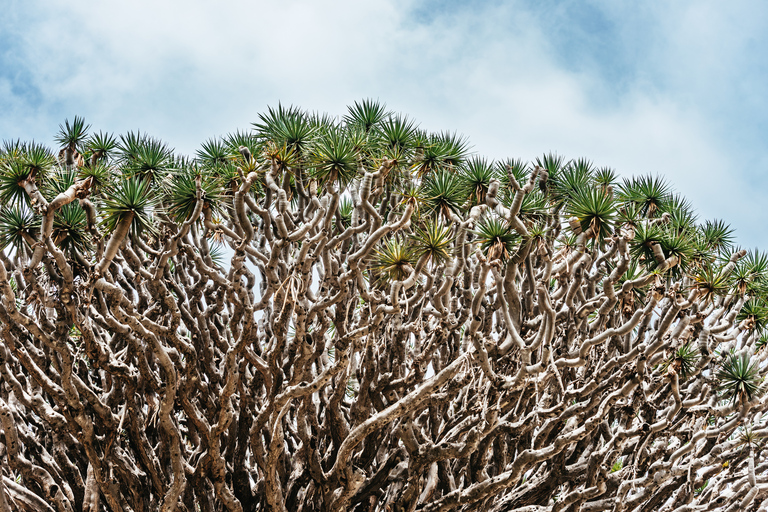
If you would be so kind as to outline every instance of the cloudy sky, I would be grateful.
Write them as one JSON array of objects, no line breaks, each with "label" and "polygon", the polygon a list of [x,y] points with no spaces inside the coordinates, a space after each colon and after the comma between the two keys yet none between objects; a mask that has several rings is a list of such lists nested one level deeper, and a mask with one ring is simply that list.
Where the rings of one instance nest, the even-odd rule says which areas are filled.
[{"label": "cloudy sky", "polygon": [[558,1],[317,0],[268,2],[227,0],[135,0],[130,2],[5,0],[0,26],[0,139],[33,140],[50,143],[63,120],[80,114],[97,129],[118,133],[140,129],[163,139],[182,153],[191,154],[205,139],[248,127],[268,105],[291,104],[340,116],[355,99],[376,98],[419,121],[424,129],[457,131],[469,137],[476,152],[493,158],[520,157],[529,160],[551,150],[569,158],[586,157],[598,165],[612,167],[624,176],[647,173],[664,175],[676,190],[689,198],[702,218],[723,218],[735,228],[741,245],[768,249],[768,225],[764,213],[768,190],[768,22],[768,3],[759,0],[635,1],[604,0]]}]

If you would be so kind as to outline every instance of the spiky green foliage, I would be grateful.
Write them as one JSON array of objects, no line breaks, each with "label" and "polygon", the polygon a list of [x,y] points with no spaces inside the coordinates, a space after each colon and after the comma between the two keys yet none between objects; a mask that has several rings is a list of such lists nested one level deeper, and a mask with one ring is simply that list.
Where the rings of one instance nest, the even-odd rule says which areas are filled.
[{"label": "spiky green foliage", "polygon": [[28,202],[28,197],[23,188],[23,181],[32,179],[38,185],[42,185],[45,181],[46,177],[56,163],[56,158],[48,148],[35,142],[24,143],[18,142],[12,143],[6,143],[5,150],[0,161],[0,200],[4,203],[20,201]]},{"label": "spiky green foliage", "polygon": [[131,131],[127,133],[120,135],[120,141],[117,146],[119,162],[128,163],[135,159],[141,147],[148,138],[147,134],[143,134],[139,131],[135,132]]},{"label": "spiky green foliage", "polygon": [[383,285],[393,281],[400,281],[406,279],[410,274],[413,269],[414,259],[414,253],[405,241],[395,238],[391,238],[384,241],[376,251],[372,268],[373,275],[378,283]]},{"label": "spiky green foliage", "polygon": [[697,231],[692,236],[692,247],[693,247],[690,260],[690,266],[694,269],[706,268],[711,266],[717,261],[717,254],[713,253],[706,243],[701,233]]},{"label": "spiky green foliage", "polygon": [[17,251],[28,250],[31,244],[38,239],[40,227],[40,217],[33,214],[31,210],[18,204],[10,207],[3,207],[0,211],[0,250],[11,247]]},{"label": "spiky green foliage", "polygon": [[[216,177],[221,187],[219,191],[221,196],[232,196],[242,183],[244,171],[233,163],[217,167],[213,169],[205,169]],[[255,181],[253,188],[255,194],[261,195],[261,181]]]},{"label": "spiky green foliage", "polygon": [[509,194],[514,194],[514,192],[511,188],[511,183],[509,177],[510,172],[519,185],[523,186],[528,179],[530,171],[528,163],[519,158],[517,159],[508,158],[502,161],[496,162],[497,172],[501,182],[501,189]]},{"label": "spiky green foliage", "polygon": [[340,228],[343,229],[350,227],[354,208],[354,205],[351,199],[347,197],[345,197],[340,200],[338,208],[338,217],[336,218],[340,220]]},{"label": "spiky green foliage", "polygon": [[53,243],[71,254],[74,250],[86,255],[91,249],[91,236],[87,230],[87,220],[85,211],[76,203],[71,203],[64,206],[55,213],[53,221],[53,228],[51,236]]},{"label": "spiky green foliage", "polygon": [[123,172],[128,176],[136,176],[149,181],[161,181],[174,167],[173,151],[164,143],[157,139],[147,137],[136,147],[131,159],[123,168]]},{"label": "spiky green foliage", "polygon": [[721,220],[709,221],[708,219],[701,228],[704,241],[711,250],[723,253],[727,252],[732,248],[734,240],[734,230],[728,225]]},{"label": "spiky green foliage", "polygon": [[760,333],[764,332],[768,323],[768,305],[762,297],[756,297],[747,300],[737,315],[736,320],[744,330],[753,331]]},{"label": "spiky green foliage", "polygon": [[310,123],[305,113],[297,107],[291,106],[286,108],[280,103],[276,109],[269,107],[267,113],[259,115],[260,122],[254,124],[257,136],[262,140],[269,141],[278,146],[284,146],[300,155],[306,151],[311,142],[315,129]]},{"label": "spiky green foliage", "polygon": [[238,153],[235,148],[226,144],[222,139],[209,139],[202,144],[201,148],[196,153],[197,159],[202,166],[215,167],[224,165],[235,159]]},{"label": "spiky green foliage", "polygon": [[358,168],[357,157],[357,151],[352,141],[348,138],[340,127],[331,127],[317,140],[312,149],[310,174],[321,183],[334,182],[338,181],[343,186],[348,185],[357,175]]},{"label": "spiky green foliage", "polygon": [[737,354],[733,353],[726,355],[725,359],[721,364],[716,375],[719,385],[719,390],[724,398],[734,402],[743,399],[750,400],[759,393],[760,387],[762,380],[759,371],[759,367],[756,361],[751,361],[750,357],[744,353]]},{"label": "spiky green foliage", "polygon": [[628,203],[624,203],[617,207],[617,223],[622,226],[634,228],[640,224],[642,219],[641,208],[635,203],[630,202]]},{"label": "spiky green foliage", "polygon": [[485,204],[486,196],[491,180],[498,178],[497,169],[492,162],[490,162],[483,158],[473,157],[464,165],[459,175],[460,179],[463,184],[464,190],[468,191],[468,199],[472,205],[481,204]]},{"label": "spiky green foliage", "polygon": [[533,223],[528,226],[528,230],[530,238],[534,241],[538,241],[539,240],[544,241],[548,234],[550,230],[545,224],[541,223]]},{"label": "spiky green foliage", "polygon": [[635,230],[635,235],[630,246],[630,252],[635,260],[647,264],[654,264],[654,255],[651,244],[660,243],[663,237],[663,231],[658,225],[644,223],[637,226]]},{"label": "spiky green foliage", "polygon": [[226,254],[225,249],[223,245],[216,242],[214,242],[210,245],[209,254],[212,262],[216,265],[221,268],[225,268],[225,258]]},{"label": "spiky green foliage", "polygon": [[433,213],[442,214],[445,219],[449,218],[451,213],[456,213],[460,211],[462,206],[467,198],[467,191],[464,184],[457,175],[447,170],[443,170],[431,175],[424,181],[423,188],[423,193],[429,214]]},{"label": "spiky green foliage", "polygon": [[359,102],[355,102],[352,106],[348,107],[348,113],[344,117],[344,122],[351,126],[362,128],[363,132],[367,134],[377,127],[384,119],[390,115],[386,108],[386,105],[374,100],[366,99]]},{"label": "spiky green foliage", "polygon": [[373,165],[377,150],[377,141],[374,135],[365,131],[362,127],[354,125],[342,125],[346,136],[359,155],[361,165]]},{"label": "spiky green foliage", "polygon": [[22,162],[18,160],[13,160],[3,164],[0,168],[0,203],[5,204],[29,204],[29,198],[23,186],[23,182],[35,176],[29,168]]},{"label": "spiky green foliage", "polygon": [[468,157],[470,146],[467,138],[455,132],[444,131],[430,136],[430,144],[435,147],[441,156],[442,164],[450,168],[456,168],[462,165]]},{"label": "spiky green foliage", "polygon": [[94,165],[89,165],[81,167],[77,169],[77,178],[81,180],[91,179],[92,184],[90,189],[96,194],[112,181],[114,172],[112,167],[99,162]]},{"label": "spiky green foliage", "polygon": [[[91,235],[87,230],[87,217],[85,212],[76,201],[65,205],[55,213],[53,220],[53,229],[51,237],[55,245],[65,250],[70,255],[77,251],[81,254],[87,254],[91,249]],[[53,169],[41,190],[42,194],[49,202],[67,190],[86,174],[95,180],[99,179],[94,173],[92,168],[82,168],[76,169],[65,167]],[[100,183],[94,182],[94,190]],[[97,169],[103,167],[97,164]],[[90,173],[85,169],[91,169]]]},{"label": "spiky green foliage", "polygon": [[571,232],[567,232],[569,233],[565,233],[557,240],[559,248],[565,250],[566,254],[572,250],[577,248],[577,242],[578,236]]},{"label": "spiky green foliage", "polygon": [[714,268],[709,265],[702,267],[696,267],[691,274],[691,278],[693,282],[692,287],[698,291],[699,295],[706,303],[711,303],[716,297],[726,295],[730,289],[730,280],[728,275],[723,273],[720,268]]},{"label": "spiky green foliage", "polygon": [[564,157],[550,152],[536,159],[535,165],[543,169],[545,172],[539,181],[539,186],[542,192],[547,195],[558,189],[560,182],[560,175],[561,171],[564,166]]},{"label": "spiky green foliage", "polygon": [[641,215],[650,218],[656,217],[659,211],[664,208],[671,196],[671,187],[659,176],[642,176],[629,179],[624,179],[623,183],[620,187],[620,191],[619,195],[620,199],[637,205]]},{"label": "spiky green foliage", "polygon": [[175,221],[180,223],[186,221],[194,212],[197,202],[197,188],[199,184],[205,207],[210,208],[213,215],[221,215],[223,211],[221,185],[214,175],[205,172],[193,165],[183,167],[175,176],[173,180],[167,185],[166,198],[167,211]]},{"label": "spiky green foliage", "polygon": [[[629,262],[627,270],[619,279],[614,286],[617,292],[621,290],[626,282],[635,280],[646,274],[646,267],[633,258]],[[621,297],[622,310],[628,313],[634,310],[635,304],[641,303],[645,298],[649,285],[642,287],[633,286],[625,296]]]},{"label": "spiky green foliage", "polygon": [[451,256],[453,239],[450,228],[439,222],[434,220],[429,220],[422,226],[416,227],[411,238],[412,253],[417,260],[425,256],[427,261],[437,265],[443,263]]},{"label": "spiky green foliage", "polygon": [[16,140],[3,140],[2,144],[2,148],[0,148],[0,162],[10,161],[19,158],[23,152],[27,144],[18,139]]},{"label": "spiky green foliage", "polygon": [[768,254],[757,250],[753,250],[748,252],[738,263],[736,267],[730,275],[737,292],[742,295],[749,293],[758,293],[764,288],[766,280],[768,277]]},{"label": "spiky green foliage", "polygon": [[421,211],[427,204],[427,199],[426,192],[423,187],[420,186],[413,181],[408,180],[400,184],[398,188],[398,194],[400,198],[400,206],[410,205],[414,207],[415,215],[418,219],[420,215]]},{"label": "spiky green foliage", "polygon": [[607,193],[609,188],[613,189],[617,185],[618,176],[615,170],[607,167],[603,167],[593,171],[593,180],[596,186],[603,192]]},{"label": "spiky green foliage", "polygon": [[[530,193],[525,195],[523,198],[518,216],[526,225],[530,225],[534,223],[544,222],[547,217],[547,199],[539,190],[535,190]],[[512,196],[504,202],[507,207],[511,204]]]},{"label": "spiky green foliage", "polygon": [[550,178],[556,177],[564,165],[564,157],[555,153],[550,152],[536,158],[535,163],[538,166],[546,170]]},{"label": "spiky green foliage", "polygon": [[305,113],[308,124],[320,134],[324,133],[327,130],[332,127],[342,126],[343,124],[339,123],[338,118],[327,113],[323,112],[314,111]]},{"label": "spiky green foliage", "polygon": [[107,233],[114,231],[118,224],[128,216],[132,214],[131,231],[137,234],[144,230],[155,231],[152,218],[153,210],[157,205],[159,198],[155,191],[151,182],[138,176],[119,179],[109,190],[105,195],[103,210],[104,217],[102,223]]},{"label": "spiky green foliage", "polygon": [[463,161],[463,155],[456,156],[455,152],[440,136],[432,135],[428,139],[421,147],[414,160],[414,170],[419,177],[423,177],[442,170],[451,169],[460,162]]},{"label": "spiky green foliage", "polygon": [[478,225],[475,231],[476,238],[476,242],[480,244],[481,249],[486,258],[490,261],[494,261],[498,260],[505,262],[513,253],[517,244],[520,239],[519,235],[502,219],[492,216],[486,216]]},{"label": "spiky green foliage", "polygon": [[[114,135],[100,131],[91,135],[85,143],[86,156],[89,164],[103,162],[113,156],[118,147],[117,140]],[[95,161],[90,162],[91,159]]]},{"label": "spiky green foliage", "polygon": [[569,215],[577,218],[583,232],[588,232],[590,237],[601,241],[610,236],[613,229],[613,225],[616,213],[616,209],[612,198],[598,189],[581,188],[572,190],[572,196],[568,208]]},{"label": "spiky green foliage", "polygon": [[653,248],[654,244],[658,244],[662,251],[663,258],[670,261],[672,272],[676,275],[688,268],[696,253],[696,242],[695,233],[685,231],[679,232],[666,225],[644,223],[635,227],[635,236],[630,246],[630,251],[633,256],[650,268],[656,267],[663,263],[656,260]]},{"label": "spiky green foliage", "polygon": [[298,152],[285,144],[280,145],[269,140],[264,143],[262,152],[267,161],[272,165],[276,167],[279,173],[288,172],[293,172],[302,166],[303,160]]},{"label": "spiky green foliage", "polygon": [[79,172],[75,170],[61,167],[55,169],[50,173],[49,178],[41,188],[41,191],[47,200],[51,200],[59,194],[65,191],[74,184],[78,176]]},{"label": "spiky green foliage", "polygon": [[661,208],[662,215],[667,214],[669,217],[669,223],[670,229],[678,233],[685,232],[692,232],[697,230],[696,222],[697,218],[689,201],[679,194],[670,194],[668,198]]},{"label": "spiky green foliage", "polygon": [[[584,195],[585,192],[594,188],[592,184],[592,163],[584,159],[570,162],[557,174],[551,185],[551,194],[552,200],[557,206],[561,206],[568,202]],[[601,190],[600,195],[605,196]]]},{"label": "spiky green foliage", "polygon": [[399,163],[402,163],[411,158],[416,147],[417,126],[415,122],[409,119],[405,116],[397,115],[391,115],[379,123],[376,132],[381,144],[385,149],[385,155],[389,158]]},{"label": "spiky green foliage", "polygon": [[421,153],[416,160],[414,165],[414,169],[419,176],[425,176],[437,171],[445,168],[445,155],[438,144],[427,144],[421,149]]},{"label": "spiky green foliage", "polygon": [[700,355],[694,344],[690,342],[686,343],[674,350],[670,357],[666,360],[662,366],[662,371],[673,371],[677,373],[682,381],[687,380],[690,376],[694,374]]},{"label": "spiky green foliage", "polygon": [[67,118],[63,125],[59,125],[59,130],[54,139],[61,147],[67,147],[73,150],[81,150],[83,142],[86,140],[88,129],[91,127],[85,123],[85,119],[76,115],[71,123]]},{"label": "spiky green foliage", "polygon": [[247,148],[252,156],[255,156],[261,153],[261,147],[257,138],[254,134],[237,130],[236,132],[228,134],[223,137],[223,141],[230,155],[234,155],[235,160],[240,164],[247,164],[244,159],[240,151],[241,147]]},{"label": "spiky green foliage", "polygon": [[765,434],[759,431],[755,431],[751,426],[745,426],[741,428],[738,436],[740,445],[742,445],[744,450],[755,450],[757,454],[765,445]]},{"label": "spiky green foliage", "polygon": [[33,142],[25,147],[20,159],[24,166],[39,179],[43,177],[56,163],[56,159],[52,152],[48,148],[41,144],[37,144]]},{"label": "spiky green foliage", "polygon": [[763,333],[758,339],[755,343],[755,347],[756,353],[760,351],[765,347],[768,342],[768,333]]},{"label": "spiky green foliage", "polygon": [[675,258],[676,260],[675,266],[671,269],[677,276],[682,271],[686,270],[695,253],[695,241],[694,234],[690,232],[678,232],[672,229],[667,229],[662,231],[663,235],[660,244],[666,259]]}]

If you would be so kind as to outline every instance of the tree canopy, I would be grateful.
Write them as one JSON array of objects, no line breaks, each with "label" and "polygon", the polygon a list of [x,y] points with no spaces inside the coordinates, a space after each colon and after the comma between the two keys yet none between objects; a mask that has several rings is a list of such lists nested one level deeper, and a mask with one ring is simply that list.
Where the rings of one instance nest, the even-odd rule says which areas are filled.
[{"label": "tree canopy", "polygon": [[339,118],[281,105],[262,114],[250,129],[205,141],[194,156],[180,156],[160,140],[140,131],[116,136],[92,129],[81,117],[61,124],[54,149],[35,142],[5,141],[0,157],[0,512],[201,511],[646,511],[768,511],[766,356],[768,255],[736,247],[733,231],[722,220],[702,221],[660,173],[628,178],[588,161],[547,154],[533,160],[492,161],[472,153],[467,139],[452,132],[430,132],[378,102],[364,99]]}]

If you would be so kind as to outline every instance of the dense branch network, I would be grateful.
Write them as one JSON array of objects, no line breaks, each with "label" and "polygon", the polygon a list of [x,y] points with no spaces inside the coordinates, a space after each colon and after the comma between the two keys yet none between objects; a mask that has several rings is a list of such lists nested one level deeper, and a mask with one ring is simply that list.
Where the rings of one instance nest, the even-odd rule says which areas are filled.
[{"label": "dense branch network", "polygon": [[768,462],[764,454],[768,397],[764,392],[767,256],[734,248],[731,230],[720,221],[698,223],[688,203],[657,176],[621,179],[583,159],[568,161],[550,153],[529,164],[516,160],[493,163],[468,154],[466,140],[452,133],[430,133],[373,101],[362,101],[340,120],[281,106],[262,115],[253,129],[206,142],[193,160],[176,156],[163,142],[136,132],[118,137],[92,132],[80,117],[60,127],[58,155],[38,143],[6,142],[0,154],[0,487],[0,512],[21,511],[470,511],[768,511]]}]

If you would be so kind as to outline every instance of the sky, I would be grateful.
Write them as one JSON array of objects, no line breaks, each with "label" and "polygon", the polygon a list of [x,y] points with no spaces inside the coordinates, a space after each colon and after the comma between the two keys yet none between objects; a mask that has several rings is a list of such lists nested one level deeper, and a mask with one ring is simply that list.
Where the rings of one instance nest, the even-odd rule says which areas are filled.
[{"label": "sky", "polygon": [[511,157],[532,160],[549,151],[569,158],[586,157],[600,167],[612,167],[622,176],[660,174],[694,205],[701,219],[722,219],[735,228],[739,245],[768,249],[768,223],[763,215],[768,186],[768,94],[768,3],[759,0],[635,1],[605,0],[559,1],[314,0],[269,2],[228,0],[134,0],[130,2],[6,0],[0,22],[0,140],[19,139],[50,143],[64,120],[83,115],[93,128],[118,134],[137,129],[162,139],[182,154],[192,155],[206,139],[249,128],[261,112],[280,103],[341,116],[353,102],[372,97],[419,122],[424,130],[455,131],[468,137],[475,153],[495,159]]}]

